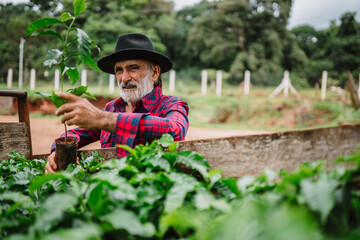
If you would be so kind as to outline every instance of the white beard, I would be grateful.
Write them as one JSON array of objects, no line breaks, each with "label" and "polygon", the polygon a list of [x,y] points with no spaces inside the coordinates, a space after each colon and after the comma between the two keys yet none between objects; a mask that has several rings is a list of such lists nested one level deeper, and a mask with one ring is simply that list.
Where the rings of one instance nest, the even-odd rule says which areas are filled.
[{"label": "white beard", "polygon": [[[132,81],[125,83],[118,84],[120,95],[125,102],[134,104],[134,103],[142,98],[153,90],[153,85],[151,81],[150,82],[150,77],[151,71],[149,71],[147,75],[141,81],[137,82],[136,81]],[[136,88],[132,89],[127,89],[123,88],[126,86],[136,86]]]}]

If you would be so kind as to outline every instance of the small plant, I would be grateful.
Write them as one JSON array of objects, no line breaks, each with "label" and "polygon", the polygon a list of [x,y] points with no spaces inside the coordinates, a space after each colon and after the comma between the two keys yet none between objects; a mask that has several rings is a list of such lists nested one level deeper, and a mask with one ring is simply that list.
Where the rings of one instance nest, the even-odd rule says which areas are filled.
[{"label": "small plant", "polygon": [[[46,58],[44,62],[44,66],[52,67],[54,66],[58,68],[60,72],[60,87],[62,92],[64,91],[63,84],[65,74],[74,87],[80,77],[77,67],[83,64],[87,65],[96,70],[100,71],[95,62],[91,57],[91,50],[94,48],[99,50],[95,42],[90,40],[90,39],[86,32],[81,29],[73,26],[78,17],[86,8],[85,0],[73,0],[74,14],[72,15],[68,12],[61,13],[61,20],[54,18],[44,18],[36,20],[30,24],[26,31],[26,36],[48,35],[56,37],[61,43],[63,49],[52,49],[48,51]],[[68,102],[60,97],[53,91],[51,94],[39,93],[41,96],[50,97],[52,101],[57,108]],[[67,90],[66,91],[78,96],[85,94],[90,98],[95,99],[93,95],[87,91],[88,86],[81,86]],[[56,31],[52,29],[42,29],[46,27],[53,26],[56,25],[60,25],[64,27],[66,31]],[[66,133],[67,131],[66,124],[64,124],[65,128],[65,143],[67,137]],[[77,59],[76,67],[70,65]]]}]

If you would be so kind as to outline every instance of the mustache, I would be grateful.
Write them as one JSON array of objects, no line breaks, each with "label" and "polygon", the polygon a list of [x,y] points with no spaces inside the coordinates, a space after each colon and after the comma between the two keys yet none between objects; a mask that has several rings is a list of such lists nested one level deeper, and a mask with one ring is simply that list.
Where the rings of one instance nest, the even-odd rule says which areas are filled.
[{"label": "mustache", "polygon": [[130,82],[121,83],[121,88],[125,88],[138,87],[138,83],[134,81],[128,81]]}]

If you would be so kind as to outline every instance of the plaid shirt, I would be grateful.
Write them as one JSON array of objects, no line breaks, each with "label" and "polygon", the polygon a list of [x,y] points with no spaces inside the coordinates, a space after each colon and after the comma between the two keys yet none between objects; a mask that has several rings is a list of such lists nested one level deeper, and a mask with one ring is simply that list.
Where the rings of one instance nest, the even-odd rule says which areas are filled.
[{"label": "plaid shirt", "polygon": [[[108,132],[103,130],[92,129],[76,128],[68,131],[68,136],[73,136],[77,138],[79,143],[78,147],[80,148],[95,141],[100,140],[102,148],[114,147],[119,144],[133,147],[139,144],[144,144],[160,138],[163,134],[167,133],[173,136],[175,141],[184,140],[189,126],[188,115],[189,108],[185,101],[177,97],[163,95],[160,87],[155,87],[152,91],[140,100],[136,102],[133,113],[126,113],[125,108],[127,104],[121,97],[106,104],[104,111],[115,112],[119,113],[117,119],[115,133]],[[125,156],[129,153],[123,149],[117,148],[117,155],[121,157]],[[55,141],[50,149],[52,153],[55,149]],[[64,133],[59,137],[65,137]]]}]

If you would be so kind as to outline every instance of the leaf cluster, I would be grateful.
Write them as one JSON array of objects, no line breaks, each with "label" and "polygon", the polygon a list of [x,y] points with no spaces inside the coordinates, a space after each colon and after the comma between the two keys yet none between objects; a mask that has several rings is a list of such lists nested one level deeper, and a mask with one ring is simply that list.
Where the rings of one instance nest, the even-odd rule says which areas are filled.
[{"label": "leaf cluster", "polygon": [[[73,60],[77,60],[77,66],[85,64],[94,69],[100,71],[95,62],[91,57],[92,48],[99,49],[94,41],[91,40],[86,32],[80,28],[73,26],[78,17],[86,8],[85,0],[73,0],[73,15],[69,12],[62,13],[60,19],[47,17],[45,18],[39,19],[31,23],[26,30],[26,36],[51,35],[61,42],[62,49],[53,49],[49,50],[46,56],[46,59],[43,64],[48,67],[57,66],[60,72],[61,90],[63,92],[63,80],[64,76],[67,76],[71,84],[75,85],[80,77],[79,71],[76,67],[72,67],[71,64]],[[94,100],[94,97],[88,92],[86,86],[81,86],[67,91],[80,97],[84,93]],[[66,102],[56,95],[53,91],[50,96],[55,106],[59,107]],[[61,25],[64,29],[64,35],[62,30],[47,29],[49,27],[53,27],[55,25]]]},{"label": "leaf cluster", "polygon": [[164,135],[161,139],[145,145],[139,145],[134,148],[122,147],[131,153],[125,158],[106,161],[96,152],[80,161],[80,165],[70,164],[66,170],[55,174],[43,175],[45,161],[39,160],[28,161],[20,153],[10,152],[11,160],[0,161],[0,238],[5,239],[149,239],[344,239],[355,239],[359,238],[360,206],[359,195],[360,153],[352,156],[340,158],[338,162],[354,163],[358,166],[352,168],[336,167],[329,171],[325,170],[323,162],[303,163],[295,172],[265,170],[260,176],[245,176],[241,178],[222,178],[219,170],[211,170],[206,160],[197,153],[190,151],[177,151],[177,144],[170,135]]}]

